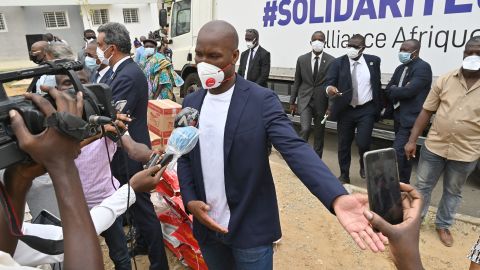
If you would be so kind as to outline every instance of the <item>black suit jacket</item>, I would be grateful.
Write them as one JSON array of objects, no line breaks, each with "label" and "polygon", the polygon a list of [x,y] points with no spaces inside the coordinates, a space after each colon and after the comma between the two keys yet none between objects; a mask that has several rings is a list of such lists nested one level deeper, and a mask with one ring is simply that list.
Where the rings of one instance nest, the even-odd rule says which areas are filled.
[{"label": "black suit jacket", "polygon": [[[400,107],[395,112],[396,116],[395,118],[399,120],[401,127],[409,128],[413,127],[417,117],[421,110],[431,87],[432,79],[432,71],[430,65],[426,62],[419,58],[417,58],[405,65],[403,64],[397,67],[391,79],[386,88],[386,95],[392,105],[400,101]],[[398,87],[400,79],[405,67],[408,67],[406,74],[404,78],[402,87]]]},{"label": "black suit jacket", "polygon": [[316,77],[313,81],[313,73],[311,61],[312,59],[312,51],[299,57],[297,61],[295,76],[295,80],[292,88],[292,92],[290,98],[290,104],[294,104],[297,103],[299,115],[306,108],[313,96],[316,112],[323,117],[328,106],[328,98],[325,94],[325,86],[323,85],[328,68],[335,58],[327,53],[323,52],[322,56],[319,60],[320,66]]},{"label": "black suit jacket", "polygon": [[[251,67],[248,71],[247,78],[250,81],[254,82],[263,87],[267,87],[267,83],[270,71],[270,53],[262,47],[258,45],[258,48],[252,61]],[[238,70],[238,74],[243,77],[245,77],[245,73],[247,61],[249,56],[250,49],[242,52],[240,59],[240,65]]]},{"label": "black suit jacket", "polygon": [[[349,107],[352,99],[352,84],[350,68],[350,62],[348,56],[344,55],[334,60],[330,66],[325,81],[324,86],[335,86],[339,91],[344,93],[343,95],[331,98],[330,111],[330,119],[334,121],[338,120],[339,116]],[[380,67],[381,61],[379,57],[367,54],[363,54],[363,56],[370,72],[373,102],[374,102],[377,108],[375,117],[378,120],[380,116],[381,109],[383,109],[381,83],[381,74]]]},{"label": "black suit jacket", "polygon": [[[276,94],[270,90],[237,76],[236,82],[226,120],[224,135],[224,163],[225,185],[227,200],[231,213],[226,241],[238,248],[251,248],[270,244],[281,237],[280,222],[274,183],[269,165],[268,152],[268,139],[282,155],[292,170],[304,184],[324,205],[328,210],[333,211],[332,204],[336,197],[347,193],[338,180],[308,144],[298,136],[286,114]],[[200,149],[203,141],[199,141],[193,150],[178,160],[178,175],[183,201],[186,206],[191,200],[200,200],[206,202],[206,196],[202,168]],[[183,107],[191,107],[200,111],[206,94],[206,90],[201,89],[186,96],[183,102]],[[193,231],[196,239],[203,244],[209,241],[209,229],[203,225],[194,217]]]},{"label": "black suit jacket", "polygon": [[[131,137],[137,142],[142,143],[150,147],[151,145],[148,131],[147,122],[148,89],[147,80],[144,74],[135,62],[130,58],[120,64],[116,71],[108,78],[106,82],[112,89],[113,101],[128,100],[124,108],[123,113],[128,113],[135,119],[129,125],[128,130]],[[119,149],[116,153],[112,162],[112,171],[117,178],[123,183],[136,173],[142,169],[142,164],[138,162],[128,159],[128,175],[125,166],[125,162],[123,150]]]}]

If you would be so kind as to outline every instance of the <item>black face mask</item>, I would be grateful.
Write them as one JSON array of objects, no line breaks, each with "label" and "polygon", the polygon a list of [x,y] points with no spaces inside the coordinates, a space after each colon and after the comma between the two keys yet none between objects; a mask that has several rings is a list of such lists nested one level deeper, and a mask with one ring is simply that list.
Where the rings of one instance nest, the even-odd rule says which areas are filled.
[{"label": "black face mask", "polygon": [[37,56],[30,54],[29,56],[31,61],[35,63],[36,64],[40,64],[44,62],[44,58],[46,57],[41,58],[43,59],[38,59]]}]

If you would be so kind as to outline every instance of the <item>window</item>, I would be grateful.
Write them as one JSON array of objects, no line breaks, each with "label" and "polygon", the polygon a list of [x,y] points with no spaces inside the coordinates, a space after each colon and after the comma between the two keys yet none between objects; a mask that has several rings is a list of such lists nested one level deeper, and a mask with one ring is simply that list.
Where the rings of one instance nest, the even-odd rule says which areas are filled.
[{"label": "window", "polygon": [[0,32],[4,32],[8,31],[4,15],[3,13],[0,13]]},{"label": "window", "polygon": [[139,23],[138,10],[137,8],[130,8],[128,9],[123,9],[124,24],[125,23]]},{"label": "window", "polygon": [[191,22],[191,0],[183,0],[174,4],[172,15],[172,25],[171,36],[174,37],[182,35],[190,32]]},{"label": "window", "polygon": [[44,17],[46,28],[67,28],[69,27],[68,18],[66,12],[62,11],[55,11],[53,12],[44,12]]},{"label": "window", "polygon": [[109,16],[108,9],[97,9],[95,10],[91,10],[91,18],[94,26],[95,25],[101,25],[109,22]]}]

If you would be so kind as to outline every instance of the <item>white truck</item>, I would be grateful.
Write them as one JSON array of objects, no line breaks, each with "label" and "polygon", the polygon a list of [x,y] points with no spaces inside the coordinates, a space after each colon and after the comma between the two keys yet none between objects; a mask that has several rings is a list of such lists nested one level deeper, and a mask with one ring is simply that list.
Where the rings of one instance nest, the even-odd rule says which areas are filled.
[{"label": "white truck", "polygon": [[[309,42],[313,32],[320,30],[326,34],[325,52],[337,57],[345,54],[346,46],[349,37],[357,33],[365,35],[367,48],[364,52],[381,57],[382,83],[387,85],[389,78],[399,64],[397,53],[403,40],[414,38],[420,40],[422,45],[421,58],[430,63],[435,77],[461,66],[464,46],[470,37],[480,35],[480,0],[298,0],[176,0],[171,5],[169,36],[171,40],[170,47],[173,51],[173,65],[185,81],[181,91],[182,96],[199,85],[194,59],[194,50],[199,29],[208,21],[219,19],[227,21],[234,25],[240,36],[240,51],[247,49],[243,39],[246,29],[255,28],[260,32],[260,45],[271,52],[271,66],[269,87],[276,92],[284,104],[288,102],[295,71],[296,61],[299,56],[311,50]],[[392,124],[381,122],[376,125],[372,136],[384,139],[393,140]],[[160,20],[164,25],[167,20],[165,10],[160,14]],[[336,128],[336,123],[327,122],[327,128]],[[292,121],[298,121],[298,117],[294,117]]]}]

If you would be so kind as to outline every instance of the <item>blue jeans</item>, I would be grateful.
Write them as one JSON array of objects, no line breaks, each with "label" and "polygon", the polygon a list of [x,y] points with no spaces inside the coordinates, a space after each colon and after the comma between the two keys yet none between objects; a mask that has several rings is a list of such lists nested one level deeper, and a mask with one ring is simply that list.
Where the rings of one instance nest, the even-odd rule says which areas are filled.
[{"label": "blue jeans", "polygon": [[251,248],[243,249],[235,248],[216,237],[214,241],[206,244],[200,244],[200,248],[204,259],[209,269],[210,270],[223,270],[227,269],[236,270],[269,270],[273,269],[273,244]]},{"label": "blue jeans", "polygon": [[430,152],[424,145],[421,150],[417,171],[417,181],[416,186],[418,191],[422,194],[424,201],[422,212],[422,219],[426,215],[431,198],[431,193],[443,172],[443,193],[438,208],[435,224],[438,229],[445,229],[450,227],[454,221],[454,216],[461,201],[461,197],[462,188],[471,172],[472,173],[476,166],[477,161],[471,162],[464,162],[449,160]]},{"label": "blue jeans", "polygon": [[109,249],[109,255],[111,259],[114,263],[116,270],[131,270],[131,262],[128,250],[126,237],[123,230],[122,221],[122,217],[118,217],[115,221],[110,228],[101,233],[101,236],[105,238],[105,241]]}]

